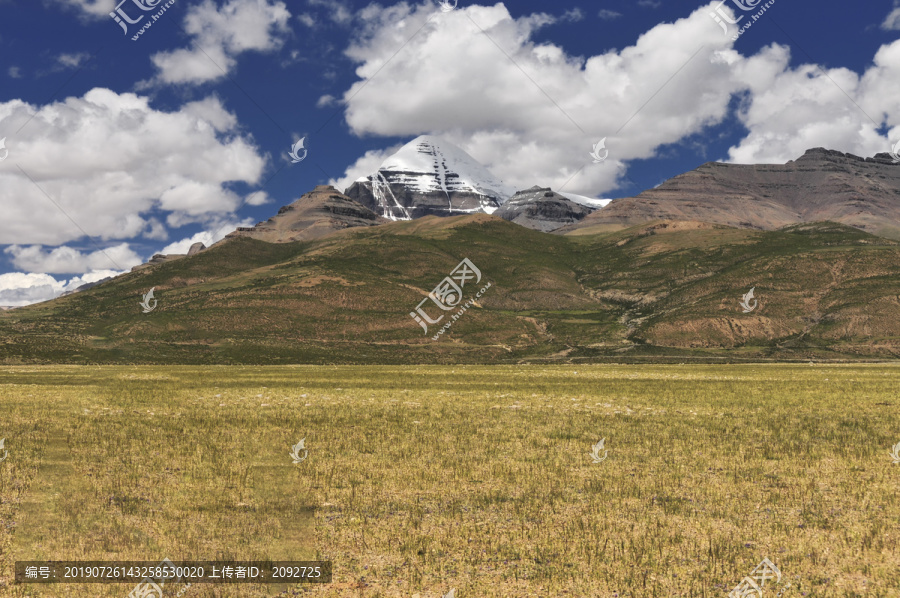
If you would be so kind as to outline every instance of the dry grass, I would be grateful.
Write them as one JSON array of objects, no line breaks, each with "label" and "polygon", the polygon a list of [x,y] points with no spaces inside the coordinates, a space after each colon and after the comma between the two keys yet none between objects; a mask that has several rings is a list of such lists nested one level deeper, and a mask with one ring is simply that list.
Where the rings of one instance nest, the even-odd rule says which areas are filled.
[{"label": "dry grass", "polygon": [[[9,585],[13,561],[27,558],[151,560],[176,559],[323,558],[334,562],[334,584],[290,590],[314,596],[437,598],[455,586],[459,598],[546,596],[723,596],[767,556],[779,566],[791,585],[784,597],[900,596],[900,466],[890,464],[889,448],[900,440],[900,369],[894,366],[740,366],[406,367],[65,367],[0,369],[0,435],[11,454],[0,466],[0,571]],[[5,586],[0,596],[127,596],[130,586]],[[276,595],[283,587],[193,585],[184,597]],[[299,466],[290,465],[289,447],[305,436],[311,457]],[[594,465],[586,453],[604,436],[609,458]]]}]

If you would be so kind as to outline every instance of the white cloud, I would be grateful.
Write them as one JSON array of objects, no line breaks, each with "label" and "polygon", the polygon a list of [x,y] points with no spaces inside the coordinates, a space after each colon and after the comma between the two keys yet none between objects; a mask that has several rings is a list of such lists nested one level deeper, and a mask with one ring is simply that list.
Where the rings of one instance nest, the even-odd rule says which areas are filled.
[{"label": "white cloud", "polygon": [[316,24],[314,17],[307,13],[302,13],[297,15],[297,19],[304,25],[311,28],[315,26]]},{"label": "white cloud", "polygon": [[57,247],[49,251],[39,245],[24,246],[12,245],[3,250],[10,255],[12,263],[16,268],[36,273],[64,274],[79,273],[104,269],[125,270],[144,262],[126,243],[87,253],[65,246]]},{"label": "white cloud", "polygon": [[160,253],[165,254],[186,254],[193,244],[199,242],[203,243],[207,248],[224,238],[227,234],[234,231],[238,227],[246,227],[254,225],[253,219],[248,218],[241,221],[220,223],[211,229],[199,232],[192,236],[170,244],[161,250]]},{"label": "white cloud", "polygon": [[101,270],[92,272],[66,280],[58,280],[48,274],[14,272],[10,273],[0,274],[0,306],[10,306],[17,307],[49,300],[59,296],[64,292],[71,291],[86,283],[96,282],[105,278],[121,274],[121,272],[110,270]]},{"label": "white cloud", "polygon": [[335,97],[329,94],[325,94],[318,99],[316,106],[319,108],[327,107],[335,105],[336,101]]},{"label": "white cloud", "polygon": [[64,53],[57,57],[57,61],[64,67],[71,68],[77,68],[86,60],[91,57],[89,53]]},{"label": "white cloud", "polygon": [[307,4],[311,6],[319,6],[324,7],[329,14],[329,18],[334,22],[339,24],[346,25],[350,23],[353,19],[353,14],[347,4],[339,0],[308,0]]},{"label": "white cloud", "polygon": [[19,100],[0,103],[0,130],[21,131],[18,135],[7,135],[8,158],[0,164],[0,212],[3,216],[0,244],[26,244],[59,245],[90,235],[102,239],[129,239],[145,233],[152,239],[166,238],[151,210],[167,210],[170,227],[193,222],[207,223],[233,211],[241,201],[226,185],[232,182],[258,183],[266,161],[251,142],[235,134],[236,120],[214,97],[184,105],[176,113],[151,109],[148,98],[96,87],[81,98],[71,98],[44,106],[31,106]]},{"label": "white cloud", "polygon": [[[391,60],[391,56],[434,14],[432,9],[401,4],[386,8],[371,5],[361,12],[359,39],[346,51],[358,63],[357,74],[361,79],[344,94],[347,121],[355,134],[392,136],[441,135],[460,146],[516,188],[529,188],[537,179],[558,189],[571,179],[565,190],[590,196],[616,188],[625,160],[652,157],[657,146],[674,142],[724,118],[731,95],[747,85],[735,79],[728,65],[712,59],[716,51],[729,49],[731,42],[708,16],[708,6],[675,23],[662,23],[641,36],[633,46],[586,59],[569,56],[557,45],[533,42],[532,35],[542,26],[556,22],[554,17],[542,14],[513,19],[504,5],[466,7],[434,19]],[[611,159],[601,165],[592,165],[588,154],[593,144],[606,136]],[[682,72],[660,91],[661,85],[682,68]],[[473,20],[487,35],[473,26]]]},{"label": "white cloud", "polygon": [[601,9],[599,13],[598,12],[598,17],[604,20],[612,20],[621,17],[622,13],[613,10],[607,9]]},{"label": "white cloud", "polygon": [[160,84],[199,84],[224,77],[236,66],[236,56],[247,51],[267,52],[279,48],[283,41],[282,36],[289,30],[288,23],[291,15],[284,2],[276,1],[270,4],[268,0],[229,0],[220,7],[212,0],[206,0],[190,8],[184,20],[184,29],[192,38],[190,47],[155,54],[150,58],[157,69],[157,75],[150,81],[141,82],[137,87],[141,89]]},{"label": "white cloud", "polygon": [[900,1],[895,0],[894,4],[894,8],[881,25],[882,29],[892,31],[900,30]]},{"label": "white cloud", "polygon": [[244,200],[247,205],[256,206],[264,205],[269,203],[273,200],[269,196],[266,191],[257,191],[248,195]]},{"label": "white cloud", "polygon": [[889,139],[900,139],[900,39],[879,49],[872,65],[861,76],[845,68],[823,69],[806,64],[787,69],[788,55],[786,49],[770,50],[774,58],[767,66],[778,65],[778,69],[760,68],[747,59],[736,64],[737,73],[750,83],[750,96],[737,115],[749,131],[748,135],[729,151],[730,160],[739,163],[782,163],[800,156],[808,148],[825,147],[864,156],[890,151],[890,142],[880,135],[879,130],[885,124],[891,128]]},{"label": "white cloud", "polygon": [[[570,192],[596,197],[617,188],[628,161],[653,157],[660,146],[676,143],[723,121],[735,95],[744,100],[738,116],[750,130],[746,140],[730,152],[733,161],[790,160],[817,145],[869,155],[885,149],[876,127],[832,82],[808,65],[791,69],[788,48],[774,44],[749,57],[738,53],[709,14],[719,3],[713,2],[674,22],[657,24],[631,46],[582,59],[568,55],[560,46],[532,41],[536,30],[559,20],[543,13],[514,19],[502,3],[490,7],[471,5],[433,19],[433,7],[402,4],[386,7],[372,4],[358,13],[358,38],[345,52],[356,62],[359,81],[344,93],[347,121],[354,134],[406,138],[422,134],[440,135],[462,147],[503,180],[521,189],[539,182]],[[834,68],[828,74],[878,122],[886,114],[900,119],[900,41],[879,51],[875,66],[860,80],[850,71]],[[593,144],[606,136],[610,157],[604,164],[592,164],[588,155]],[[375,161],[363,156],[337,183],[347,183]]]},{"label": "white cloud", "polygon": [[22,77],[21,68],[16,66],[11,66],[8,70],[8,75],[12,78],[17,79]]},{"label": "white cloud", "polygon": [[367,152],[352,165],[346,169],[344,176],[338,179],[330,179],[328,183],[343,193],[358,179],[370,175],[376,171],[381,165],[384,160],[400,149],[403,145],[397,145],[385,150],[371,150]]},{"label": "white cloud", "polygon": [[62,5],[82,11],[82,16],[93,18],[108,18],[109,13],[115,9],[120,0],[57,0],[57,3]]},{"label": "white cloud", "polygon": [[584,14],[581,9],[576,7],[565,12],[560,18],[561,21],[565,21],[576,22],[584,20]]}]

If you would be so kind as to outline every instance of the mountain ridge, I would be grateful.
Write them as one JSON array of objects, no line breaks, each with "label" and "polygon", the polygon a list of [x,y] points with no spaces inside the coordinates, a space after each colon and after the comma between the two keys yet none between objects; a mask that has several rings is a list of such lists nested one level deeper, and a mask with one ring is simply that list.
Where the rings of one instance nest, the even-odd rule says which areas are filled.
[{"label": "mountain ridge", "polygon": [[878,154],[871,159],[822,148],[812,148],[798,159],[782,164],[749,165],[709,162],[632,197],[617,199],[604,208],[581,221],[558,230],[563,235],[587,228],[595,231],[612,230],[657,220],[696,220],[744,228],[771,230],[804,222],[830,221],[843,223],[887,238],[900,239],[900,164],[894,164],[889,154]]}]

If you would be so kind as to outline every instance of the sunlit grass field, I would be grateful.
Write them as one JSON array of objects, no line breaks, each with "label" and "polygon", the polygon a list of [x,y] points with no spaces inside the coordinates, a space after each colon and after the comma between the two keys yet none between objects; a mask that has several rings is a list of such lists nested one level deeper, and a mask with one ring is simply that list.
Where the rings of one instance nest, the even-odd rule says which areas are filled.
[{"label": "sunlit grass field", "polygon": [[[30,559],[105,560],[323,559],[334,562],[334,583],[320,586],[202,585],[166,587],[166,595],[240,597],[281,595],[439,598],[455,587],[457,598],[548,596],[593,597],[724,596],[767,557],[781,569],[782,583],[767,582],[764,596],[869,597],[900,596],[900,465],[894,465],[888,451],[900,441],[900,367],[886,365],[580,366],[482,367],[0,367],[0,434],[10,455],[0,465],[0,596],[125,597],[134,585],[14,585],[13,563]],[[292,465],[290,447],[305,437],[309,458]],[[603,437],[607,459],[595,464],[587,453]]]}]

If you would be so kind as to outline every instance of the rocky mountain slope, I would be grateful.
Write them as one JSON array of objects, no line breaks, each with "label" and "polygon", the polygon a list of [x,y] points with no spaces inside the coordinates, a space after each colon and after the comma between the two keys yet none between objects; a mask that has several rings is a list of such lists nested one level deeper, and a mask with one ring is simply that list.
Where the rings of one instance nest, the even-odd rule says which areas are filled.
[{"label": "rocky mountain slope", "polygon": [[420,136],[407,144],[396,153],[384,161],[376,172],[358,180],[346,190],[346,195],[381,216],[391,220],[407,220],[429,215],[448,216],[472,213],[493,213],[515,190],[506,185],[462,149],[443,139],[432,136]]},{"label": "rocky mountain slope", "polygon": [[846,224],[875,234],[900,240],[900,164],[894,164],[888,153],[869,158],[818,148],[807,151],[801,158],[783,165],[748,165],[707,163],[694,170],[670,179],[658,187],[629,198],[618,199],[580,222],[559,230],[564,233],[580,230],[595,232],[614,230],[657,220],[688,220],[722,224],[735,227],[768,230],[805,222],[830,221]]},{"label": "rocky mountain slope", "polygon": [[317,239],[346,228],[374,226],[388,221],[344,195],[331,186],[320,185],[294,202],[281,208],[275,216],[252,227],[243,227],[226,235],[226,239],[245,237],[275,243],[284,243]]},{"label": "rocky mountain slope", "polygon": [[[302,243],[269,243],[237,236],[195,255],[126,274],[93,288],[46,303],[0,312],[0,363],[471,363],[641,361],[894,358],[900,355],[900,244],[835,223],[804,224],[772,232],[688,222],[656,222],[608,234],[569,236],[545,234],[484,214],[349,228]],[[464,257],[480,271],[477,285],[468,266],[469,281],[455,294]],[[139,304],[147,290],[155,287],[156,310],[145,314]],[[411,314],[420,308],[435,321],[426,332]],[[747,313],[740,301],[754,287],[753,310]],[[453,325],[439,337],[436,330],[447,321]],[[492,285],[474,302],[476,291]],[[446,311],[436,301],[451,304]]]},{"label": "rocky mountain slope", "polygon": [[495,215],[508,221],[542,232],[550,232],[566,225],[570,225],[579,221],[595,210],[574,202],[548,188],[535,186],[527,190],[518,192],[501,206]]}]

